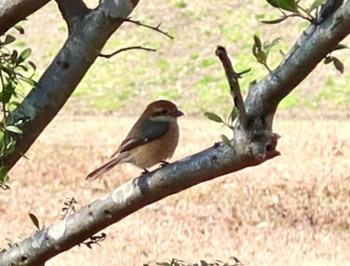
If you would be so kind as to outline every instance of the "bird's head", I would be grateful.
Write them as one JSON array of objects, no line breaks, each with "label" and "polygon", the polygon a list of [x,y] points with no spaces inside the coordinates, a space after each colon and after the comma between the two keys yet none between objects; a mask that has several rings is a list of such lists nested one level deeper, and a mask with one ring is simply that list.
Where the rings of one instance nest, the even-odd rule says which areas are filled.
[{"label": "bird's head", "polygon": [[183,112],[179,110],[175,104],[169,101],[165,100],[159,100],[154,102],[153,102],[148,105],[145,110],[144,113],[145,116],[150,118],[152,121],[167,122],[176,120],[176,119],[184,114]]}]

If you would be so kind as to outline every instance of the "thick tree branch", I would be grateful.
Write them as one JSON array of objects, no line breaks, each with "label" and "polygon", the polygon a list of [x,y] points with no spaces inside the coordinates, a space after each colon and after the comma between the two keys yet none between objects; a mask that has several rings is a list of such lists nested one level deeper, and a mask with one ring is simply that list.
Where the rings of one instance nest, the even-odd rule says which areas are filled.
[{"label": "thick tree branch", "polygon": [[80,22],[83,18],[89,11],[89,10],[85,4],[82,0],[73,0],[75,1],[69,0],[56,0],[57,3],[62,15],[68,26],[69,33],[70,35],[73,30],[75,25]]},{"label": "thick tree branch", "polygon": [[4,34],[8,30],[20,21],[24,19],[29,15],[33,13],[51,0],[10,0],[8,1],[0,1],[0,36]]},{"label": "thick tree branch", "polygon": [[176,163],[167,165],[151,173],[128,182],[116,189],[111,193],[101,199],[97,200],[71,215],[65,219],[38,232],[23,241],[0,253],[0,264],[5,265],[16,264],[20,262],[24,265],[36,265],[44,262],[48,259],[80,243],[104,228],[120,220],[141,208],[168,196],[200,183],[210,180],[216,177],[242,169],[251,166],[257,165],[280,154],[274,150],[269,151],[263,160],[251,152],[251,145],[242,142],[240,143],[233,143],[233,148],[223,143],[217,145],[202,152],[189,157]]},{"label": "thick tree branch", "polygon": [[[195,185],[225,174],[234,172],[244,168],[260,164],[280,154],[275,149],[277,143],[278,135],[271,132],[270,126],[266,124],[267,117],[276,110],[278,103],[310,73],[314,68],[350,31],[350,1],[346,2],[336,13],[319,26],[309,28],[279,67],[262,81],[252,86],[246,100],[246,109],[249,119],[247,127],[235,126],[235,135],[229,146],[220,142],[213,147],[175,163],[165,166],[159,170],[138,178],[123,185],[104,197],[88,205],[65,219],[38,232],[21,242],[0,253],[0,265],[18,264],[25,265],[37,265],[83,241],[104,228],[114,223],[145,206],[165,197]],[[63,79],[64,83],[71,80]]]},{"label": "thick tree branch", "polygon": [[[108,39],[115,30],[123,23],[123,19],[128,16],[138,2],[135,0],[121,0],[115,1],[109,0],[105,0],[94,10],[89,13],[81,22],[77,24],[75,29],[71,34],[57,56],[39,80],[36,88],[32,90],[19,107],[11,113],[9,124],[17,124],[23,128],[23,134],[17,139],[16,146],[16,151],[4,159],[4,166],[9,170],[18,161],[48,124],[55,116],[70,96],[99,54]],[[123,16],[120,18],[111,18],[112,15]],[[121,8],[115,3],[119,3],[124,8]]]}]

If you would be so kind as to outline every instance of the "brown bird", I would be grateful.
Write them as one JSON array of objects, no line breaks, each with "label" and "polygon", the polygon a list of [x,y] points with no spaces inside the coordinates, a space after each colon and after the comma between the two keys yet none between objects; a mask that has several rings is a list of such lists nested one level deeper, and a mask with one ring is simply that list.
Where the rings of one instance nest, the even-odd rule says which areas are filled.
[{"label": "brown bird", "polygon": [[131,129],[127,136],[118,149],[112,156],[110,161],[90,173],[86,178],[86,180],[92,180],[97,178],[108,172],[116,165],[122,163],[131,163],[143,169],[147,172],[147,168],[151,167],[161,162],[164,162],[173,155],[178,143],[179,137],[179,128],[177,122],[177,118],[185,114],[178,109],[174,103],[166,100],[159,100],[149,104]]}]

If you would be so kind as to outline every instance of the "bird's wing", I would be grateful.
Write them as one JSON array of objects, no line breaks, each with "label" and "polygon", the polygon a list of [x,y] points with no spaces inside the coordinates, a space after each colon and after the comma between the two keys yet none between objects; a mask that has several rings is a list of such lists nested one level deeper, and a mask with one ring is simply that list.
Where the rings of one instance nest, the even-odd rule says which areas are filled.
[{"label": "bird's wing", "polygon": [[169,129],[169,122],[163,121],[159,121],[145,120],[147,121],[143,121],[140,133],[136,136],[130,136],[128,135],[126,139],[122,142],[119,148],[112,156],[113,157],[118,153],[119,153],[133,149],[139,146],[143,145],[156,139],[160,137],[166,133]]}]

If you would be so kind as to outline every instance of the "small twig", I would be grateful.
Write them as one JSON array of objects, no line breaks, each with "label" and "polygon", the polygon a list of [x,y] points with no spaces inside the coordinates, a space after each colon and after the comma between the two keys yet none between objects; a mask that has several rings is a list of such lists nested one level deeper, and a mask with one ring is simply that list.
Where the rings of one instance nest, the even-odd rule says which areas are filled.
[{"label": "small twig", "polygon": [[[100,235],[97,234],[90,237],[86,240],[81,243],[85,245],[90,249],[92,249],[92,245],[94,244],[98,244],[96,245],[100,246],[99,242],[101,242],[105,240],[107,236],[107,234],[103,232],[102,231]],[[79,245],[80,247],[80,244]]]},{"label": "small twig", "polygon": [[78,203],[77,202],[74,197],[66,197],[66,201],[64,202],[64,206],[61,210],[61,215],[63,220],[70,212],[76,212],[76,210],[74,204]]},{"label": "small twig", "polygon": [[129,16],[129,18],[124,19],[124,21],[133,23],[139,26],[140,26],[154,30],[162,34],[172,40],[175,38],[167,32],[164,31],[160,29],[161,23],[160,23],[156,26],[152,26],[148,25],[136,20],[132,20]]},{"label": "small twig", "polygon": [[235,107],[237,108],[239,113],[238,118],[241,124],[244,128],[247,126],[247,117],[245,108],[243,98],[239,84],[238,79],[239,78],[241,77],[242,73],[238,73],[233,70],[232,64],[230,60],[224,47],[220,46],[219,45],[214,53],[218,56],[222,63],[225,70],[226,76],[228,80],[230,87],[231,94],[234,102]]},{"label": "small twig", "polygon": [[114,52],[110,54],[101,54],[99,55],[100,57],[109,58],[113,57],[115,55],[125,51],[138,49],[140,50],[144,50],[150,52],[156,52],[156,49],[144,47],[142,46],[129,46],[131,47],[127,47],[119,49]]}]

